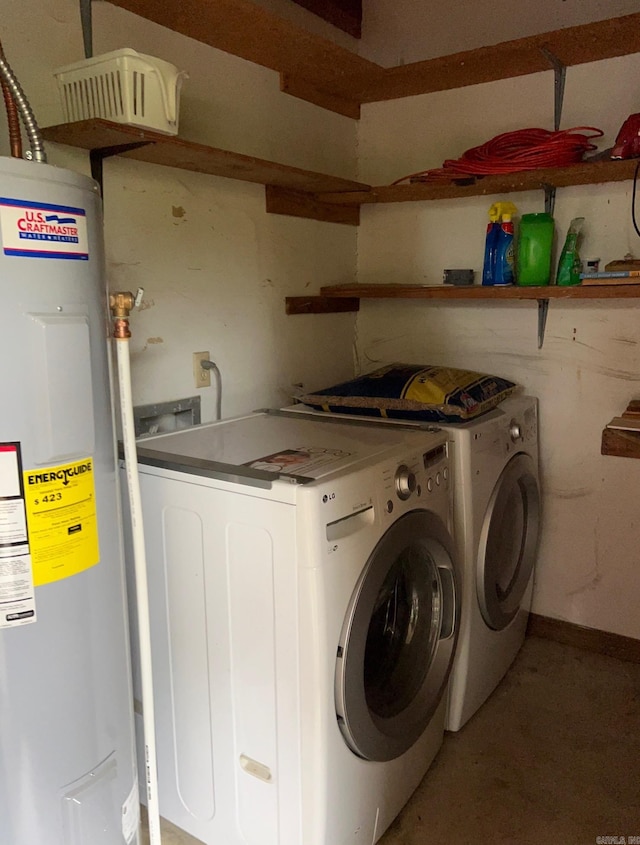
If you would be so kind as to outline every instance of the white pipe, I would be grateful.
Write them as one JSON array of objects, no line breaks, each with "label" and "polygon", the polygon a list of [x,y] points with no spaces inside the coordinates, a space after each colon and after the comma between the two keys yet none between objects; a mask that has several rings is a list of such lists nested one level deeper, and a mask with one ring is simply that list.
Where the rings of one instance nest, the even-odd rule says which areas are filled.
[{"label": "white pipe", "polygon": [[214,379],[216,384],[216,420],[222,420],[222,385],[221,374],[218,367],[214,364],[212,371],[214,375]]},{"label": "white pipe", "polygon": [[214,362],[210,360],[203,360],[200,362],[201,368],[213,372],[216,385],[216,401],[215,420],[221,420],[222,416],[222,383],[220,370]]},{"label": "white pipe", "polygon": [[150,627],[146,559],[140,490],[132,399],[129,345],[127,338],[117,338],[116,342],[122,430],[131,520],[135,572],[142,699],[145,757],[145,774],[150,840],[150,845],[161,845],[160,819],[158,797],[156,742]]}]

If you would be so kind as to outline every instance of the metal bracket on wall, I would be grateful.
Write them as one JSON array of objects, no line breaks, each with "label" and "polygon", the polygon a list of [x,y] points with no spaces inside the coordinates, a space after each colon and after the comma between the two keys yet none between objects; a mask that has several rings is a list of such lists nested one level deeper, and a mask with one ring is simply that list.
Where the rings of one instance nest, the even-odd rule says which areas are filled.
[{"label": "metal bracket on wall", "polygon": [[[103,159],[123,153],[146,145],[151,142],[145,141],[121,145],[94,149],[90,151],[91,174],[95,181],[99,184],[101,197],[103,197]],[[92,0],[79,0],[79,6],[85,58],[89,59],[93,57]]]},{"label": "metal bracket on wall", "polygon": [[556,191],[556,187],[547,183],[541,183],[541,187],[543,188],[545,196],[545,212],[551,215],[553,215],[555,205]]},{"label": "metal bracket on wall", "polygon": [[[562,113],[566,73],[566,67],[553,53],[544,47],[539,47],[540,51],[548,60],[554,71],[554,130],[559,131]],[[538,350],[543,347],[549,303],[549,299],[539,299],[538,304],[538,328],[537,332]],[[545,210],[548,214],[553,215],[555,203],[556,191],[555,186],[543,183],[543,187],[545,195]]]},{"label": "metal bracket on wall", "polygon": [[[537,301],[538,309],[538,322],[537,333],[538,349],[542,348],[544,341],[545,332],[548,313],[549,299],[540,299]],[[555,204],[556,188],[550,184],[544,183],[542,185],[545,195],[545,211],[552,216]]]},{"label": "metal bracket on wall", "polygon": [[547,59],[553,68],[554,72],[554,127],[557,132],[560,127],[563,103],[566,74],[566,67],[558,58],[545,47],[539,47],[540,51]]},{"label": "metal bracket on wall", "polygon": [[82,30],[85,59],[92,58],[93,54],[92,33],[92,0],[79,0],[80,14]]},{"label": "metal bracket on wall", "polygon": [[537,337],[538,349],[541,349],[543,345],[548,311],[549,301],[548,299],[540,299],[537,301],[538,307],[538,318]]},{"label": "metal bracket on wall", "polygon": [[132,143],[92,149],[90,153],[91,174],[94,180],[99,184],[100,188],[101,196],[103,195],[103,163],[104,159],[146,146],[154,142],[150,141],[132,142]]}]

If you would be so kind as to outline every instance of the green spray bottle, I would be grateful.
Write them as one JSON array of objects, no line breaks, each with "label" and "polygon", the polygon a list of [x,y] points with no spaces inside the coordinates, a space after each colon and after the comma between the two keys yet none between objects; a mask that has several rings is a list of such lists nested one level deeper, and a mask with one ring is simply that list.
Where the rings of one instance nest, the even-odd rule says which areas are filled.
[{"label": "green spray bottle", "polygon": [[571,221],[564,245],[559,260],[556,280],[556,284],[560,286],[565,286],[576,285],[580,283],[580,277],[581,267],[579,253],[579,240],[585,218],[579,216]]}]

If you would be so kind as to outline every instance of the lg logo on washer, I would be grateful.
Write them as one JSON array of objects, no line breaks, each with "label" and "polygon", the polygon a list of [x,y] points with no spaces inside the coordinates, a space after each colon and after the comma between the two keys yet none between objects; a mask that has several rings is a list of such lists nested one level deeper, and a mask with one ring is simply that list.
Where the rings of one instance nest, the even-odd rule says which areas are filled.
[{"label": "lg logo on washer", "polygon": [[322,498],[322,502],[326,504],[327,503],[332,500],[335,500],[336,496],[335,492],[333,492],[328,494],[324,494]]}]

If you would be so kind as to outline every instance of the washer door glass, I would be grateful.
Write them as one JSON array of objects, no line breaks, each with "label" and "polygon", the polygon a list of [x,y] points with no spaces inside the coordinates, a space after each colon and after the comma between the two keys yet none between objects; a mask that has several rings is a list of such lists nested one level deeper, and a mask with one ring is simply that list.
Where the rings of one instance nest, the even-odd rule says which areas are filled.
[{"label": "washer door glass", "polygon": [[354,752],[365,759],[383,761],[394,759],[410,748],[424,731],[440,701],[450,672],[458,626],[459,604],[451,538],[440,519],[428,511],[413,511],[398,519],[382,537],[367,562],[350,602],[342,632],[336,664],[336,708],[339,725],[348,744]]},{"label": "washer door glass", "polygon": [[477,576],[477,590],[479,605],[486,624],[493,629],[500,630],[506,627],[517,614],[532,576],[538,544],[540,516],[540,496],[535,465],[530,456],[520,453],[512,458],[503,471],[494,489],[485,515],[479,547]]}]

